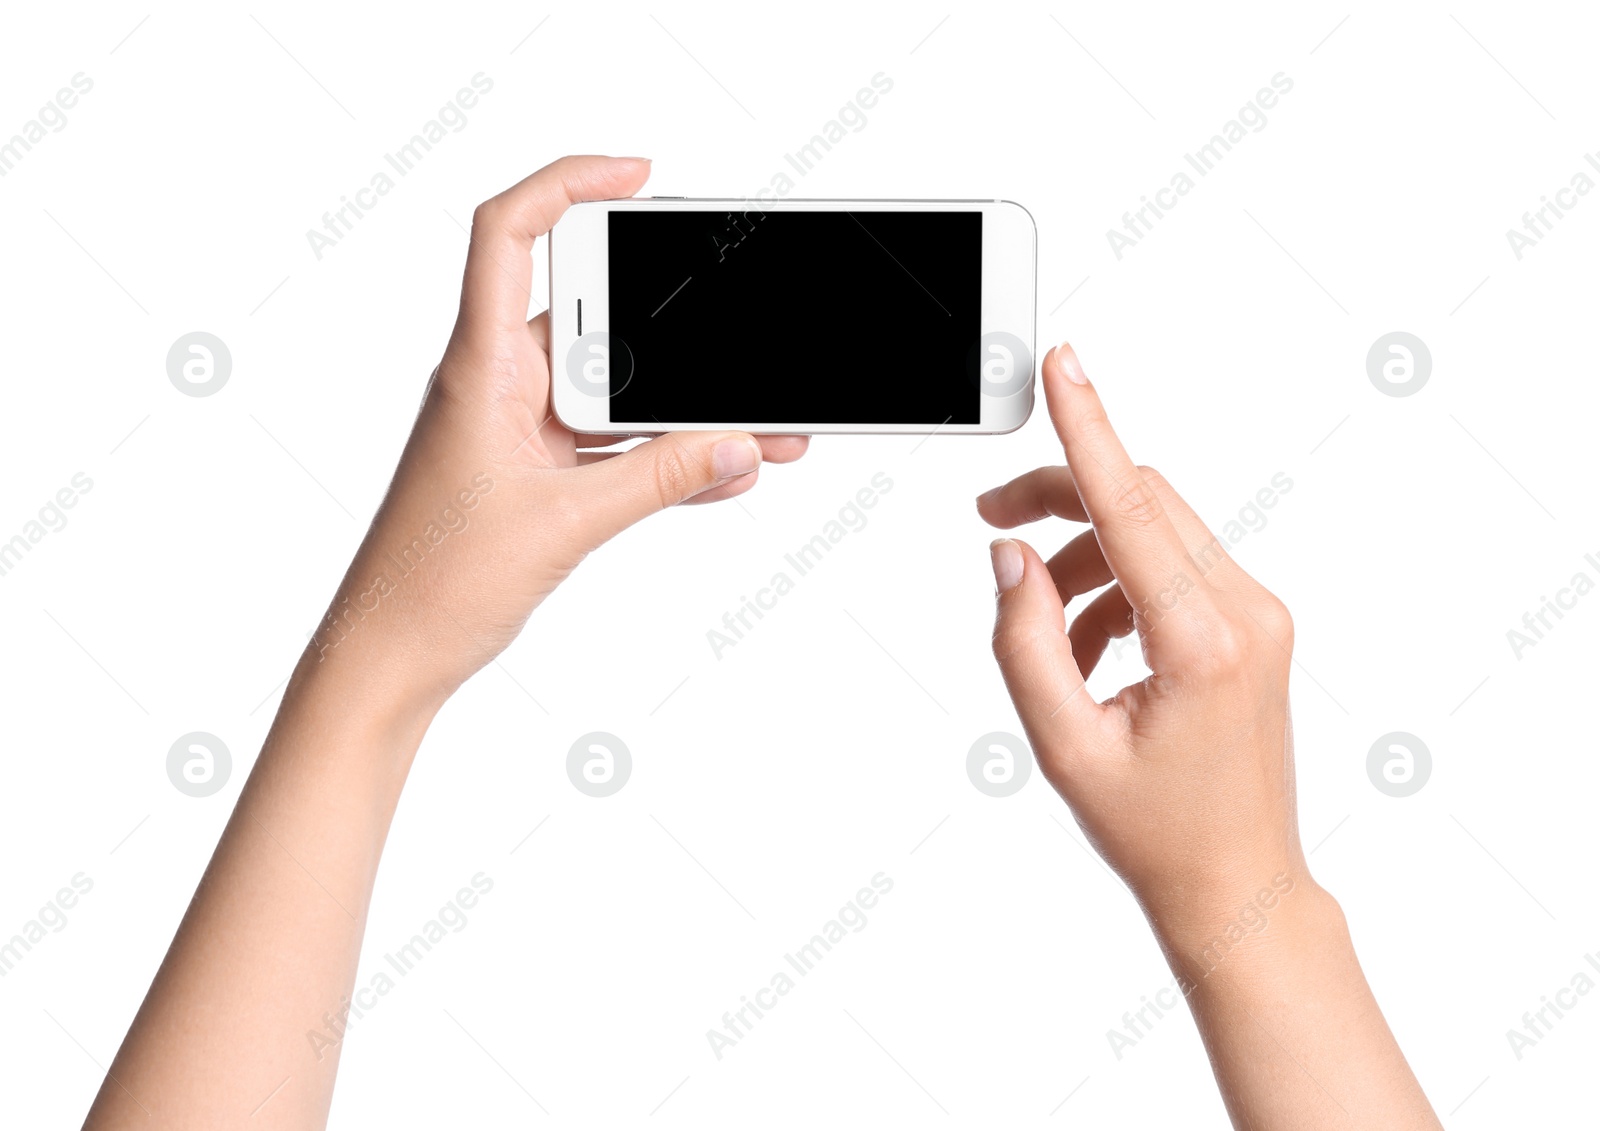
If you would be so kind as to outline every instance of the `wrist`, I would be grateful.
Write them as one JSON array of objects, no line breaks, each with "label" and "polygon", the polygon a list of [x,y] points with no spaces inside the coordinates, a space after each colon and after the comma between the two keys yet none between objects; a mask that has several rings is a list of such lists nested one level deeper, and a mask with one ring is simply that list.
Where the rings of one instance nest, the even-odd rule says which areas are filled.
[{"label": "wrist", "polygon": [[430,686],[414,677],[407,666],[390,663],[372,649],[351,648],[335,654],[320,649],[314,640],[304,651],[287,684],[274,730],[286,726],[310,728],[321,737],[369,750],[398,752],[409,760],[435,716],[455,688]]},{"label": "wrist", "polygon": [[1176,891],[1146,903],[1146,912],[1169,963],[1186,994],[1206,984],[1227,984],[1279,967],[1331,939],[1347,936],[1342,910],[1332,896],[1317,884],[1303,867],[1284,867],[1252,883],[1231,885],[1221,892]]},{"label": "wrist", "polygon": [[[340,699],[357,708],[376,725],[405,725],[421,719],[426,724],[462,683],[444,645],[446,635],[391,586],[385,595],[377,581],[370,590],[362,590],[352,578],[383,575],[365,561],[365,553],[357,558],[300,659],[290,683],[290,692],[314,693]],[[472,644],[472,637],[456,622],[448,638]]]}]

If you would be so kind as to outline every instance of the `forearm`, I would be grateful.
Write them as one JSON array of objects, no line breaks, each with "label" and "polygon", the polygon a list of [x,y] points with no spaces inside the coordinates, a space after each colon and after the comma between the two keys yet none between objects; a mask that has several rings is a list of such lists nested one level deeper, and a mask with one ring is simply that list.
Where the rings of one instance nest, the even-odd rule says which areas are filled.
[{"label": "forearm", "polygon": [[339,1048],[313,1048],[306,1034],[325,1029],[324,1014],[338,1014],[351,990],[379,857],[407,772],[435,706],[384,697],[382,681],[360,680],[356,664],[322,663],[313,647],[297,670],[266,742],[176,936],[85,1123],[88,1128],[145,1127],[152,1116],[169,1128],[234,1126],[245,1122],[264,1128],[322,1127],[331,1099]]},{"label": "forearm", "polygon": [[[1276,883],[1216,904],[1217,912],[1156,922],[1158,934],[1199,1028],[1234,1126],[1256,1130],[1348,1128],[1438,1129],[1440,1125],[1384,1019],[1359,966],[1343,914],[1336,901],[1308,877],[1279,872]],[[1261,891],[1273,893],[1263,908]]]}]

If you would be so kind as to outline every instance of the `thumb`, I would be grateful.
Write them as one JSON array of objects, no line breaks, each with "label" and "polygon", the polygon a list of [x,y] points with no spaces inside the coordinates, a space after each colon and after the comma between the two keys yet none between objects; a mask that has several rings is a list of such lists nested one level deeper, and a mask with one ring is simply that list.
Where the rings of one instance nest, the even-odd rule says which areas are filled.
[{"label": "thumb", "polygon": [[586,505],[586,537],[595,547],[649,515],[687,501],[709,490],[758,470],[764,454],[754,437],[742,432],[685,432],[667,434],[577,470],[575,478],[592,504]]},{"label": "thumb", "polygon": [[1063,734],[1070,736],[1065,746],[1082,746],[1087,733],[1099,724],[1102,710],[1090,697],[1065,630],[1063,602],[1045,563],[1028,544],[1014,539],[998,539],[990,546],[997,587],[997,617],[993,635],[993,646],[1004,680],[1035,750],[1060,747]]}]

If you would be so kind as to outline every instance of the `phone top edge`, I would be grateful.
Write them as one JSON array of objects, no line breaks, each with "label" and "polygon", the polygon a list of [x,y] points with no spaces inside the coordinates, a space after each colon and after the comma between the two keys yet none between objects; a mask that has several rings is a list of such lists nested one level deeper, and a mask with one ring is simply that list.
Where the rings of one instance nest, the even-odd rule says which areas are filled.
[{"label": "phone top edge", "polygon": [[647,197],[615,198],[606,200],[580,202],[572,206],[657,202],[716,203],[743,203],[749,201],[757,201],[764,204],[779,205],[794,203],[918,203],[983,204],[1015,204],[1026,212],[1026,208],[1015,202],[998,198],[861,198],[851,197],[829,198],[803,198],[785,197],[771,201],[760,201],[753,197],[734,198],[730,197],[651,196]]}]

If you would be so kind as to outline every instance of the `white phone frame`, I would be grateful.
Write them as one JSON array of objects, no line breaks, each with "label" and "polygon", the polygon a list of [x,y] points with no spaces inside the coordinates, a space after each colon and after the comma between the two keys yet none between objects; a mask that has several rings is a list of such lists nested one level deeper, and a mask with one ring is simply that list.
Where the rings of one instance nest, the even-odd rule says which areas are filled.
[{"label": "white phone frame", "polygon": [[[668,431],[737,429],[757,434],[1002,434],[1016,430],[1029,418],[1034,400],[1037,232],[1032,216],[1018,203],[1000,200],[856,200],[649,197],[579,203],[570,207],[549,235],[552,408],[562,425],[579,434],[655,435]],[[609,331],[608,239],[609,213],[616,210],[709,211],[974,211],[983,215],[980,335],[990,367],[981,381],[979,422],[972,424],[818,424],[814,422],[729,420],[684,423],[612,422],[605,365],[583,369],[584,359],[596,352],[595,334]],[[1016,342],[1022,343],[1024,358],[1015,359]],[[578,332],[580,301],[583,343]]]}]

